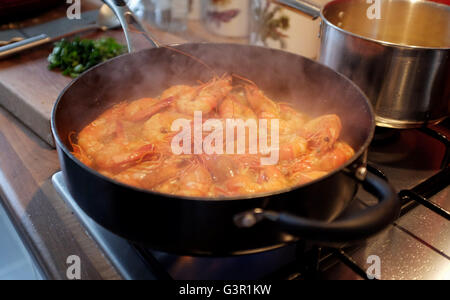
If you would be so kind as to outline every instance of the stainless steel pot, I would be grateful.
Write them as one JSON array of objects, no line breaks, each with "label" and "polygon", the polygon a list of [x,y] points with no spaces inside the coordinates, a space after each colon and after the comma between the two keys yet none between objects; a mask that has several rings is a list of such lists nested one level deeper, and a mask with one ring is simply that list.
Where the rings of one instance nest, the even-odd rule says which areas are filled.
[{"label": "stainless steel pot", "polygon": [[320,61],[326,65],[345,75],[361,87],[370,99],[375,109],[377,126],[396,128],[412,128],[440,122],[450,115],[450,6],[430,2],[407,0],[379,0],[380,19],[375,19],[374,9],[377,2],[369,3],[365,0],[340,0],[331,2],[321,8],[314,4],[297,0],[277,0],[281,4],[293,8],[316,18],[320,16],[322,20]]}]

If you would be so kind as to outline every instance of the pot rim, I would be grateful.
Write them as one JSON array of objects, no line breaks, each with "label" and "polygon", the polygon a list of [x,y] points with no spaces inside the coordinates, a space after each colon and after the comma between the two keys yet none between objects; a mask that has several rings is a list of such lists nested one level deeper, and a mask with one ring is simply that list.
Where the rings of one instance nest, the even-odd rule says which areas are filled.
[{"label": "pot rim", "polygon": [[[329,26],[345,34],[370,42],[376,43],[380,45],[385,46],[402,49],[417,50],[450,50],[450,46],[434,47],[430,47],[411,45],[395,43],[381,40],[367,37],[352,32],[339,27],[327,19],[324,14],[325,9],[343,1],[354,1],[352,0],[335,0],[326,4],[321,10],[320,16],[323,22],[324,22]],[[413,1],[409,0],[388,0],[394,2],[420,2],[426,5],[434,6],[438,8],[448,10],[450,13],[450,6],[443,4],[430,1],[422,0],[417,0]]]}]

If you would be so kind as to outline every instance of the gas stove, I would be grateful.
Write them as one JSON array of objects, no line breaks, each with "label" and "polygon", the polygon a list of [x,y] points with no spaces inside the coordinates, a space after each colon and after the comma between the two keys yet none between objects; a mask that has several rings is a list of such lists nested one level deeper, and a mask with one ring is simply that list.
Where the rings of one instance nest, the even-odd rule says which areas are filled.
[{"label": "gas stove", "polygon": [[[57,191],[77,215],[89,234],[98,244],[124,279],[222,280],[297,279],[368,279],[368,271],[376,258],[379,264],[379,273],[374,276],[378,279],[450,279],[450,168],[449,164],[450,142],[446,136],[430,128],[413,130],[400,130],[377,129],[377,133],[369,152],[369,169],[379,176],[387,178],[399,193],[403,206],[400,218],[381,233],[365,241],[339,249],[320,248],[307,242],[302,242],[264,253],[243,256],[219,258],[201,257],[184,257],[156,251],[131,243],[99,226],[80,209],[68,191],[62,173],[58,173],[53,176],[53,183]],[[351,214],[375,204],[376,200],[361,189],[352,203],[345,213]],[[450,128],[447,120],[446,128]]]}]

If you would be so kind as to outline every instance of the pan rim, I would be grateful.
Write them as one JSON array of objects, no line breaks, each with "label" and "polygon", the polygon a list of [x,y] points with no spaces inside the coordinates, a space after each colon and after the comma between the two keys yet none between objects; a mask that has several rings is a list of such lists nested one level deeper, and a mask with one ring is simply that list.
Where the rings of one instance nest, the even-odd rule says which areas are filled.
[{"label": "pan rim", "polygon": [[319,182],[324,181],[342,172],[350,166],[354,164],[359,158],[363,156],[373,139],[375,132],[376,125],[374,109],[367,96],[357,85],[344,75],[339,73],[323,64],[303,56],[290,53],[284,51],[261,46],[244,45],[228,43],[185,43],[176,45],[170,47],[180,47],[200,45],[220,46],[252,48],[264,49],[295,57],[299,57],[327,69],[337,75],[343,81],[345,81],[356,89],[365,101],[366,107],[371,118],[369,132],[364,142],[352,158],[348,160],[345,164],[322,177],[308,183],[287,188],[273,192],[231,197],[219,197],[215,198],[207,197],[191,197],[166,194],[137,187],[125,184],[104,175],[94,169],[89,167],[76,158],[68,148],[62,141],[58,132],[56,124],[56,115],[60,104],[67,91],[86,74],[116,60],[122,59],[145,52],[158,50],[163,48],[147,48],[134,53],[128,53],[119,56],[97,65],[86,71],[69,83],[63,90],[58,97],[52,109],[51,128],[56,144],[72,161],[85,171],[112,184],[151,196],[158,196],[173,199],[201,202],[215,202],[219,203],[223,202],[245,200],[252,200],[278,196],[311,186]]}]

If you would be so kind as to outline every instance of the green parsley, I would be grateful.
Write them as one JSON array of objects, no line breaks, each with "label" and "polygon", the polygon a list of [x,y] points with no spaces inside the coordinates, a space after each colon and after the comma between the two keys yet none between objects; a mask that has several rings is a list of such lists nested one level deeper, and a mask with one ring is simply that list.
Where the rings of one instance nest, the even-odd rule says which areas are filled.
[{"label": "green parsley", "polygon": [[63,75],[75,78],[79,76],[83,72],[96,65],[107,60],[122,54],[126,52],[126,47],[116,42],[116,40],[112,38],[103,38],[95,40],[75,38],[74,40],[70,41],[64,39],[55,43],[53,51],[48,57],[49,69],[60,69]]}]

